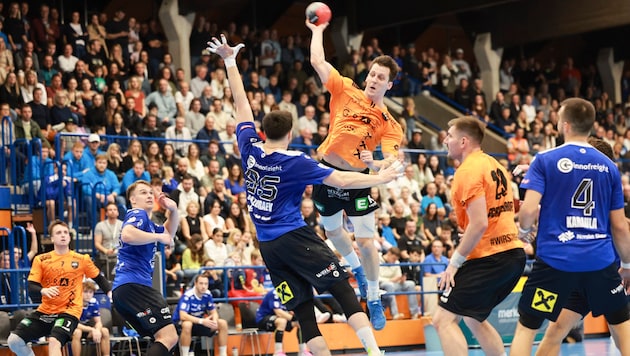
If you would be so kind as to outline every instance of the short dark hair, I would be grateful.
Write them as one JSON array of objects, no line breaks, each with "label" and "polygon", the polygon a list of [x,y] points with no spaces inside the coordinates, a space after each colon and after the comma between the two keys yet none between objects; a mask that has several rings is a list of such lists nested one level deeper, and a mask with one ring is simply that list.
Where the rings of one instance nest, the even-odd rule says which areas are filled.
[{"label": "short dark hair", "polygon": [[595,109],[592,103],[586,100],[579,98],[570,98],[563,101],[560,105],[563,114],[561,120],[565,121],[570,124],[573,132],[582,135],[588,135],[592,129],[595,119]]},{"label": "short dark hair", "polygon": [[48,232],[51,237],[54,227],[55,227],[59,225],[69,228],[68,224],[62,220],[56,219],[51,222],[50,223],[48,227]]},{"label": "short dark hair", "polygon": [[268,139],[272,140],[276,140],[280,139],[286,135],[292,130],[293,118],[291,112],[280,110],[270,112],[263,117],[262,123],[262,127],[265,134]]},{"label": "short dark hair", "polygon": [[453,119],[448,122],[449,127],[453,126],[467,137],[479,144],[481,144],[483,140],[484,136],[485,128],[480,120],[474,117],[470,116],[464,116]]},{"label": "short dark hair", "polygon": [[387,55],[383,55],[376,57],[372,62],[372,66],[375,64],[389,68],[390,72],[389,77],[389,82],[393,82],[394,80],[397,76],[399,69],[398,65],[397,64],[393,58]]}]

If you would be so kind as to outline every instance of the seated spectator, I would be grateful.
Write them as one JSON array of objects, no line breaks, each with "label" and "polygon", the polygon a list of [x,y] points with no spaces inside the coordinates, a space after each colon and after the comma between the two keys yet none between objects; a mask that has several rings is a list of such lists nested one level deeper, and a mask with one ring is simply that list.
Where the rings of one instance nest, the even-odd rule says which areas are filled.
[{"label": "seated spectator", "polygon": [[243,174],[242,169],[240,165],[236,164],[237,165],[232,165],[229,169],[229,173],[225,181],[225,193],[233,202],[240,193],[245,191],[245,180]]},{"label": "seated spectator", "polygon": [[529,164],[529,143],[525,137],[525,131],[522,127],[518,127],[515,131],[515,135],[508,139],[507,146],[508,159],[511,165],[521,164],[522,160],[524,159],[526,160],[525,164]]},{"label": "seated spectator", "polygon": [[[193,98],[187,111],[185,114],[185,118],[186,126],[190,130],[192,137],[197,137],[198,133],[204,128],[206,119],[204,115],[200,112],[201,108],[201,104],[199,98]],[[218,133],[217,138],[218,140]]]},{"label": "seated spectator", "polygon": [[204,242],[210,239],[209,234],[207,233],[205,224],[202,219],[200,213],[200,205],[198,201],[190,201],[186,208],[186,215],[182,216],[180,225],[181,227],[180,242],[187,245],[193,235],[197,234],[202,236]]},{"label": "seated spectator", "polygon": [[165,260],[165,266],[166,280],[167,286],[173,286],[174,290],[179,291],[180,284],[182,284],[184,279],[184,273],[181,268],[181,265],[171,246],[164,246]]},{"label": "seated spectator", "polygon": [[188,168],[187,172],[198,180],[202,179],[206,172],[206,168],[200,158],[200,153],[199,146],[195,143],[190,143],[187,149],[187,153],[184,158],[188,163]]},{"label": "seated spectator", "polygon": [[146,105],[155,104],[157,107],[157,116],[159,121],[162,126],[167,127],[174,125],[177,112],[177,108],[174,97],[171,92],[169,82],[165,79],[160,79],[159,82],[158,89],[148,95],[145,101]]},{"label": "seated spectator", "polygon": [[83,175],[89,171],[93,165],[88,157],[84,154],[85,146],[82,141],[76,141],[69,152],[68,152],[63,156],[63,160],[67,161],[72,163],[71,167],[73,167],[69,173],[75,182],[81,182]]},{"label": "seated spectator", "polygon": [[431,242],[431,253],[424,259],[423,266],[424,276],[440,276],[443,271],[445,270],[450,260],[443,255],[444,250],[444,246],[441,240],[437,239]]},{"label": "seated spectator", "polygon": [[379,235],[384,239],[384,243],[382,243],[383,247],[385,251],[392,247],[397,247],[397,239],[394,234],[394,230],[389,226],[391,221],[390,215],[386,213],[382,213],[378,218],[377,228]]},{"label": "seated spectator", "polygon": [[206,116],[206,118],[212,118],[214,121],[214,127],[218,132],[219,134],[225,131],[229,120],[233,117],[227,113],[223,109],[223,104],[221,99],[214,98],[210,110]]},{"label": "seated spectator", "polygon": [[213,211],[210,209],[215,201],[219,201],[219,210],[218,214],[224,218],[228,216],[230,207],[232,200],[225,191],[225,183],[223,179],[219,177],[214,179],[213,189],[208,193],[206,198],[204,201],[204,212],[208,213]]},{"label": "seated spectator", "polygon": [[224,289],[223,274],[221,269],[212,269],[216,266],[215,262],[211,258],[207,258],[202,264],[204,268],[210,268],[205,270],[202,274],[208,278],[209,282],[208,290],[209,290],[214,298],[224,298]]},{"label": "seated spectator", "polygon": [[57,211],[57,204],[56,204],[60,197],[63,197],[63,204],[64,210],[68,212],[67,221],[71,222],[73,217],[72,212],[72,177],[67,175],[67,164],[62,164],[62,172],[59,172],[58,164],[53,164],[54,174],[43,177],[46,179],[46,190],[43,194],[40,192],[39,196],[43,196],[45,200],[47,217],[49,222],[55,220]]},{"label": "seated spectator", "polygon": [[[83,176],[82,188],[85,207],[87,207],[88,221],[93,221],[92,211],[95,203],[97,211],[108,203],[115,203],[120,189],[120,183],[114,172],[107,169],[107,157],[103,154],[99,154],[96,158],[95,166]],[[95,202],[92,195],[95,188]]]},{"label": "seated spectator", "polygon": [[178,155],[183,157],[186,156],[192,137],[190,130],[185,126],[185,117],[177,117],[174,121],[174,125],[167,128],[164,136],[167,140],[172,141],[175,151]]},{"label": "seated spectator", "polygon": [[231,119],[226,122],[226,130],[222,132],[219,132],[220,141],[223,146],[224,150],[226,154],[233,154],[233,147],[236,143],[236,124],[235,120]]},{"label": "seated spectator", "polygon": [[116,138],[110,139],[110,142],[114,142],[119,144],[123,152],[127,151],[129,143],[129,139],[132,135],[131,131],[125,126],[124,122],[124,118],[120,112],[114,112],[112,119],[112,123],[105,128],[105,134],[109,136],[119,136],[122,138]]},{"label": "seated spectator", "polygon": [[188,247],[183,251],[182,256],[182,269],[184,273],[184,278],[189,280],[198,274],[203,262],[206,258],[204,247],[203,245],[204,243],[203,237],[199,234],[193,234],[187,244]]},{"label": "seated spectator", "polygon": [[81,350],[82,346],[81,342],[82,338],[91,339],[100,346],[100,351],[102,355],[109,355],[110,349],[110,337],[109,330],[103,325],[100,314],[100,304],[94,296],[96,289],[95,283],[89,280],[83,281],[83,310],[78,324],[72,335],[71,349],[73,355],[81,355]]},{"label": "seated spectator", "polygon": [[173,170],[177,167],[178,161],[181,157],[178,157],[172,144],[170,143],[166,143],[162,148],[161,161],[163,166],[165,167],[167,166],[173,169]]},{"label": "seated spectator", "polygon": [[444,253],[443,253],[446,257],[450,259],[453,252],[455,248],[455,244],[452,238],[453,232],[453,227],[447,220],[441,222],[441,233],[439,238],[442,243],[444,247]]},{"label": "seated spectator", "polygon": [[[293,313],[288,311],[276,293],[275,289],[271,289],[265,296],[256,314],[256,322],[259,329],[266,331],[274,332],[274,355],[286,355],[283,351],[283,336],[285,331],[289,332],[295,327],[299,328],[299,324]],[[298,339],[299,352],[298,356],[312,356],[307,347],[300,337],[301,333],[297,331]]]},{"label": "seated spectator", "polygon": [[170,194],[177,189],[179,183],[177,181],[174,177],[174,172],[171,166],[166,165],[161,168],[162,172],[162,191],[166,194]]},{"label": "seated spectator", "polygon": [[130,169],[132,169],[135,161],[140,160],[144,160],[143,147],[139,140],[135,139],[132,139],[129,146],[129,150],[127,151],[126,155],[123,156],[123,160],[120,168],[122,172],[126,172]]},{"label": "seated spectator", "polygon": [[199,195],[195,192],[194,188],[194,184],[193,177],[187,174],[181,179],[181,186],[176,189],[170,194],[170,198],[177,204],[180,216],[185,217],[187,213],[187,207],[190,202],[199,202]]},{"label": "seated spectator", "polygon": [[516,128],[516,122],[515,118],[511,116],[511,112],[509,107],[505,108],[503,108],[501,112],[501,116],[495,123],[497,126],[508,134],[510,134],[514,132]]},{"label": "seated spectator", "polygon": [[180,348],[180,355],[189,355],[191,336],[206,336],[211,337],[218,334],[219,355],[224,356],[226,355],[228,336],[228,326],[226,321],[219,318],[217,310],[211,293],[208,289],[208,277],[203,274],[199,274],[194,279],[194,287],[186,291],[181,297],[173,314],[173,322],[179,330],[180,334],[179,346]]},{"label": "seated spectator", "polygon": [[124,169],[123,162],[123,158],[121,154],[121,150],[120,146],[116,143],[109,144],[106,154],[108,163],[107,168],[113,171],[119,179],[122,179],[126,172],[122,170]]},{"label": "seated spectator", "polygon": [[204,245],[205,254],[215,262],[216,266],[220,267],[224,266],[225,262],[228,257],[228,252],[227,245],[223,241],[223,229],[217,227],[212,230],[212,234],[210,240],[206,241]]},{"label": "seated spectator", "polygon": [[418,229],[415,222],[411,220],[407,220],[405,224],[404,232],[398,240],[397,244],[398,250],[399,248],[400,257],[403,261],[407,261],[409,258],[408,254],[412,249],[417,248],[424,249],[429,246],[430,240],[421,233],[419,235],[417,232]]},{"label": "seated spectator", "polygon": [[239,231],[246,232],[250,231],[248,224],[243,212],[237,202],[234,200],[230,207],[229,214],[225,220],[225,224],[226,230],[238,229]]},{"label": "seated spectator", "polygon": [[27,163],[24,169],[24,174],[20,182],[25,194],[28,196],[30,188],[33,188],[33,194],[35,195],[40,192],[42,179],[53,174],[53,162],[50,156],[50,149],[45,146],[41,148],[41,153],[34,152],[32,156],[28,158]]},{"label": "seated spectator", "polygon": [[[385,254],[381,256],[380,264],[396,264],[393,266],[381,266],[379,270],[379,287],[389,293],[383,296],[384,304],[389,304],[391,314],[394,320],[406,318],[404,314],[399,312],[395,295],[388,294],[400,291],[411,292],[416,290],[416,285],[414,281],[406,279],[406,275],[403,274],[401,268],[398,264],[402,252],[396,247],[392,247]],[[420,313],[417,296],[416,294],[408,294],[409,308],[411,318],[415,319],[419,317]]]},{"label": "seated spectator", "polygon": [[150,183],[151,178],[148,172],[146,172],[146,164],[144,160],[136,160],[134,163],[133,168],[127,171],[124,175],[121,181],[120,187],[120,191],[116,199],[118,205],[122,216],[126,213],[127,208],[126,194],[127,188],[137,181],[142,180]]},{"label": "seated spectator", "polygon": [[435,203],[437,210],[438,216],[443,217],[446,215],[446,210],[443,202],[441,198],[437,195],[438,191],[437,183],[433,182],[429,182],[425,187],[427,193],[422,197],[421,204],[421,212],[424,216],[426,213],[426,209],[430,203]]},{"label": "seated spectator", "polygon": [[408,253],[409,257],[408,261],[404,261],[418,265],[412,265],[401,267],[402,270],[406,277],[406,280],[413,281],[416,285],[416,290],[419,291],[421,290],[420,286],[422,283],[422,277],[423,277],[421,264],[425,259],[425,254],[423,249],[417,248],[412,248]]},{"label": "seated spectator", "polygon": [[425,237],[431,241],[439,238],[441,234],[441,219],[437,210],[436,204],[432,202],[426,208],[425,213],[423,217],[423,230]]}]

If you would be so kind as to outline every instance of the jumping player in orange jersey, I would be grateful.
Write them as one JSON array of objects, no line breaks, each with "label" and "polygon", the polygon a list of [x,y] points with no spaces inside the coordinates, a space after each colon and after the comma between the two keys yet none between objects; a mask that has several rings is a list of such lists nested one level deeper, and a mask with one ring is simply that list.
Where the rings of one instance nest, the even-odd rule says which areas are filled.
[{"label": "jumping player in orange jersey", "polygon": [[483,152],[480,147],[485,129],[482,122],[472,117],[461,117],[450,121],[446,141],[449,156],[462,162],[455,174],[452,185],[452,204],[455,210],[459,226],[464,229],[460,242],[441,277],[439,286],[444,292],[440,297],[439,306],[433,318],[433,323],[439,335],[445,355],[467,355],[467,342],[458,324],[462,317],[479,342],[486,355],[499,356],[506,354],[501,337],[486,319],[494,307],[502,301],[513,289],[522,274],[526,259],[522,243],[518,238],[517,228],[514,222],[514,202],[506,171],[497,160]]},{"label": "jumping player in orange jersey", "polygon": [[[306,19],[306,25],[312,32],[310,61],[322,82],[331,93],[330,110],[331,114],[329,134],[317,151],[323,156],[321,163],[340,170],[369,173],[369,168],[376,170],[387,167],[398,160],[398,152],[403,136],[402,128],[389,113],[384,103],[384,94],[391,88],[398,71],[397,63],[390,56],[380,56],[374,59],[365,83],[365,89],[361,90],[350,78],[342,77],[336,69],[325,60],[323,44],[323,33],[328,24],[314,25]],[[375,235],[374,212],[379,206],[369,195],[371,189],[339,189],[322,184],[314,187],[313,199],[321,217],[327,236],[350,265],[359,285],[361,297],[366,298],[372,324],[376,330],[381,330],[385,325],[385,318],[380,299],[378,278],[379,274],[379,255],[372,241]],[[349,218],[354,228],[354,232],[362,257],[362,264],[352,246],[352,242],[342,227],[344,211]],[[372,160],[372,153],[380,143],[385,158],[381,161]]]},{"label": "jumping player in orange jersey", "polygon": [[63,345],[70,340],[83,311],[83,277],[93,278],[103,290],[109,293],[111,287],[109,283],[94,264],[88,255],[79,254],[69,249],[71,238],[67,224],[59,220],[55,220],[49,224],[49,233],[54,247],[53,251],[36,256],[33,263],[28,279],[29,285],[29,293],[33,302],[41,302],[40,306],[35,311],[25,318],[9,336],[8,343],[11,350],[19,356],[34,356],[33,350],[25,343],[43,336],[48,336],[49,350],[49,356],[60,356]]}]

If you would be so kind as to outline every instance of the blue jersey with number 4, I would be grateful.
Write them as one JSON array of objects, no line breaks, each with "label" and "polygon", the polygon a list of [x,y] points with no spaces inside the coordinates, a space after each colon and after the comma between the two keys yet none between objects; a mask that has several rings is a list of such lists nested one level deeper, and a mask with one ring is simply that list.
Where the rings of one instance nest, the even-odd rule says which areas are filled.
[{"label": "blue jersey with number 4", "polygon": [[[118,259],[116,267],[116,273],[113,285],[114,289],[121,285],[129,283],[139,284],[152,287],[152,278],[155,260],[155,254],[157,250],[157,242],[140,245],[133,245],[123,242],[121,237],[119,237],[121,247],[118,252]],[[151,221],[146,211],[141,209],[131,209],[126,214],[123,223],[121,231],[129,224],[142,231],[153,233],[163,233],[165,230],[164,226],[158,225]]]},{"label": "blue jersey with number 4", "polygon": [[256,132],[253,122],[246,122],[238,125],[237,130],[238,145],[242,155],[242,162],[247,194],[247,202],[250,214],[256,226],[257,237],[259,241],[268,241],[273,240],[286,233],[306,225],[300,213],[300,207],[304,190],[307,185],[314,184],[322,184],[323,180],[332,173],[333,169],[320,164],[301,152],[285,150],[278,151],[268,154],[264,152],[263,144]]},{"label": "blue jersey with number 4", "polygon": [[538,154],[533,161],[521,184],[523,188],[536,191],[542,194],[537,241],[537,256],[547,264],[559,270],[572,272],[593,271],[600,270],[615,262],[614,248],[611,235],[609,214],[611,210],[623,209],[624,205],[622,186],[618,168],[609,158],[590,145],[572,142]]}]

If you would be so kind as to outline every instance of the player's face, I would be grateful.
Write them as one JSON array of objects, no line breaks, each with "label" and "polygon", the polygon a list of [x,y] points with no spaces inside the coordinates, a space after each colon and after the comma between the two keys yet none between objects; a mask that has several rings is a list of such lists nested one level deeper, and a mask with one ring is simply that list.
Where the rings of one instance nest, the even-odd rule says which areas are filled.
[{"label": "player's face", "polygon": [[448,131],[443,143],[447,146],[448,152],[448,156],[454,159],[461,159],[462,153],[462,143],[463,139],[459,133],[454,126],[451,126]]},{"label": "player's face", "polygon": [[197,280],[196,284],[195,282],[195,288],[197,292],[197,293],[201,294],[205,293],[208,289],[209,284],[208,279],[207,277],[199,277]]},{"label": "player's face", "polygon": [[367,97],[372,100],[380,99],[384,97],[386,91],[390,89],[393,83],[389,81],[390,71],[388,67],[382,66],[378,64],[374,64],[371,68],[366,79],[366,86],[364,90]]},{"label": "player's face", "polygon": [[71,236],[70,235],[69,230],[66,226],[60,225],[56,225],[53,229],[51,236],[52,241],[55,246],[68,246],[71,240]]},{"label": "player's face", "polygon": [[148,186],[144,184],[141,184],[135,189],[134,193],[130,198],[133,207],[146,210],[152,210],[154,203],[154,193],[152,187]]}]

